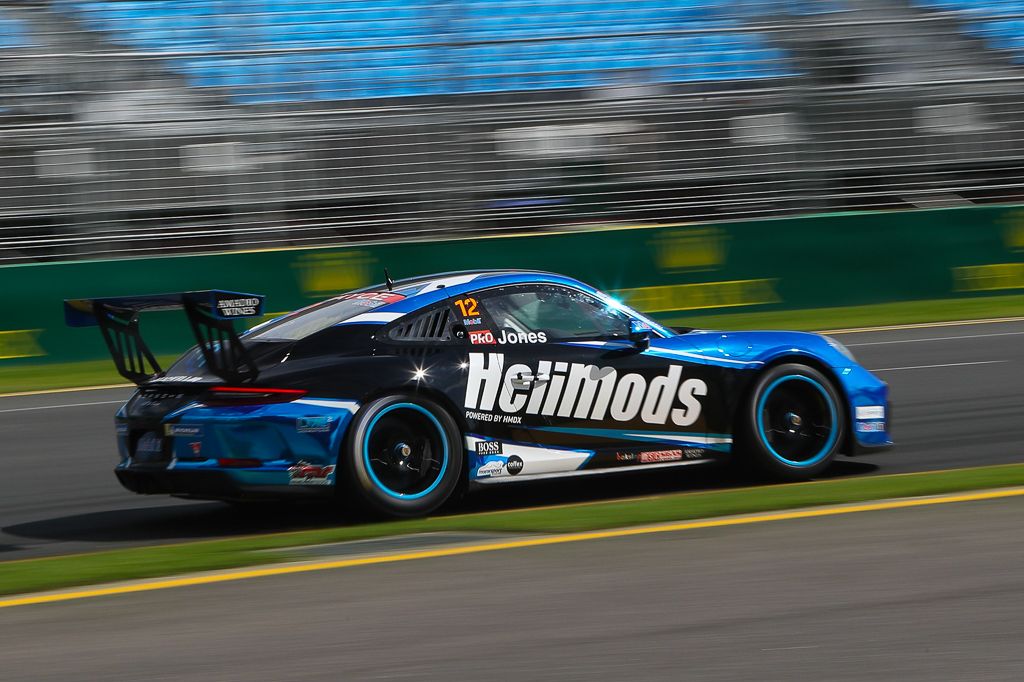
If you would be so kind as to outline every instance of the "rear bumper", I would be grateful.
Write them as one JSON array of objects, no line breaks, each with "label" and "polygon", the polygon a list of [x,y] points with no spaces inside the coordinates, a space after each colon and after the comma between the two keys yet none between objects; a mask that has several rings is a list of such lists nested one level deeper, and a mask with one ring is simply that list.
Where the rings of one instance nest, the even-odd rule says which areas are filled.
[{"label": "rear bumper", "polygon": [[138,494],[151,495],[171,495],[199,499],[222,500],[242,500],[295,498],[306,499],[332,497],[334,486],[255,485],[238,481],[232,472],[223,470],[196,470],[134,467],[124,468],[115,468],[115,474],[123,487]]}]

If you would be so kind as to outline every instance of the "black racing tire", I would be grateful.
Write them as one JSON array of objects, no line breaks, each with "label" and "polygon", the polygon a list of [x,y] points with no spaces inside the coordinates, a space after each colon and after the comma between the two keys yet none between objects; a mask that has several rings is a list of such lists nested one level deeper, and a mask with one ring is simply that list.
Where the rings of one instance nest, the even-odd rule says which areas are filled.
[{"label": "black racing tire", "polygon": [[756,473],[777,481],[804,481],[818,476],[830,466],[842,442],[847,422],[843,402],[831,380],[814,368],[803,364],[789,363],[770,367],[757,378],[744,405],[740,408],[737,427],[737,463],[750,467]]},{"label": "black racing tire", "polygon": [[449,499],[460,483],[465,459],[460,430],[451,415],[436,403],[423,397],[395,394],[371,401],[358,411],[349,429],[341,452],[336,480],[337,491],[345,505],[380,515],[403,518],[424,516],[437,509]]}]

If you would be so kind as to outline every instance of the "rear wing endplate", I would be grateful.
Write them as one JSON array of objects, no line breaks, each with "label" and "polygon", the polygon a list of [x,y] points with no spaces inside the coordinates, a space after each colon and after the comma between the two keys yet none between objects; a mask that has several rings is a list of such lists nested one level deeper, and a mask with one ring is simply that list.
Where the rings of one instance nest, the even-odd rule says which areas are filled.
[{"label": "rear wing endplate", "polygon": [[232,325],[233,319],[262,316],[265,296],[219,290],[208,290],[154,295],[64,300],[65,322],[72,327],[99,326],[118,372],[135,384],[142,384],[163,374],[162,369],[140,334],[139,327],[139,312],[184,309],[192,331],[205,360],[209,372],[230,383],[252,381],[257,376],[257,369]]}]

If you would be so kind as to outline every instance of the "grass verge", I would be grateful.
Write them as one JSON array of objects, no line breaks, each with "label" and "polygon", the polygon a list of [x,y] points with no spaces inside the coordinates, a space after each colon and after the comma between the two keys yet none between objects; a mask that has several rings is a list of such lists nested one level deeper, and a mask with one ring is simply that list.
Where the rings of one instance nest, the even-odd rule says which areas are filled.
[{"label": "grass verge", "polygon": [[902,497],[910,497],[1024,485],[1024,463],[957,470],[844,479],[716,491],[671,494],[647,498],[473,514],[322,529],[130,549],[0,563],[0,594],[15,594],[116,581],[281,562],[293,558],[286,552],[266,554],[262,550],[426,532],[449,531],[471,531],[521,533],[576,532],[634,525]]},{"label": "grass verge", "polygon": [[[817,330],[1009,317],[1024,315],[1024,294],[963,299],[929,300],[896,303],[803,310],[709,314],[686,314],[658,316],[661,321],[671,325],[738,330],[765,328],[803,330]],[[0,365],[0,393],[6,393],[102,385],[124,384],[125,380],[117,374],[109,359],[53,364],[31,363]],[[162,366],[168,366],[174,357],[159,357]]]},{"label": "grass verge", "polygon": [[1024,316],[1024,294],[975,298],[924,300],[883,304],[799,310],[709,314],[684,314],[658,317],[662,322],[672,325],[735,330],[764,329],[784,329],[812,331],[909,324]]},{"label": "grass verge", "polygon": [[[100,360],[47,364],[34,364],[0,365],[0,394],[91,386],[100,386],[126,384],[127,380],[117,373],[111,360],[108,358]],[[162,367],[168,367],[176,356],[163,356],[158,358]]]}]

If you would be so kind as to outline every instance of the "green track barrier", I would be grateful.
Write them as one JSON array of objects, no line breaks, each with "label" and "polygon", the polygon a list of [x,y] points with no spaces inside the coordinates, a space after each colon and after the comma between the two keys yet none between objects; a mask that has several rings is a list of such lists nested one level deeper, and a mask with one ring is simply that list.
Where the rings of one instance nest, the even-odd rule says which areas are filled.
[{"label": "green track barrier", "polygon": [[[678,324],[691,317],[733,312],[764,312],[1024,293],[1024,209],[1012,207],[970,207],[916,211],[855,213],[716,224],[621,227],[526,235],[397,243],[363,243],[340,247],[5,266],[0,268],[0,290],[4,291],[4,317],[0,327],[0,369],[94,360],[107,357],[98,332],[64,327],[62,299],[215,288],[268,294],[268,311],[288,311],[345,290],[381,281],[385,265],[395,277],[477,268],[524,268],[550,270],[574,276],[617,294],[635,307]],[[142,329],[156,354],[177,353],[191,344],[187,326],[179,313],[155,313],[144,318]]]}]

